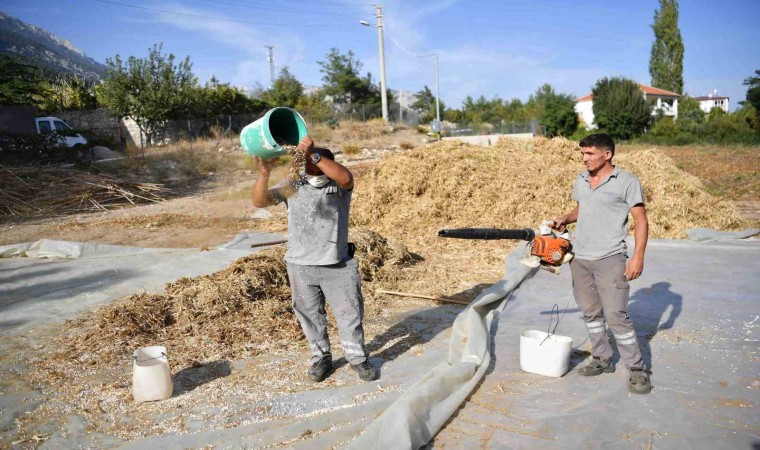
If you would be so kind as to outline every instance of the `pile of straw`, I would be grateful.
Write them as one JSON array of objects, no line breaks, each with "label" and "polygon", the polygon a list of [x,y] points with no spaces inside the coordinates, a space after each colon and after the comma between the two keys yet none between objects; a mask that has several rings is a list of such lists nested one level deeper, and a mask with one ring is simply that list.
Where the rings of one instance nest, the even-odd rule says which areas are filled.
[{"label": "pile of straw", "polygon": [[[182,279],[167,284],[163,294],[136,294],[68,322],[56,346],[60,349],[52,359],[69,365],[89,361],[117,365],[127,360],[134,349],[159,342],[172,349],[173,362],[177,367],[192,366],[219,359],[248,357],[295,348],[303,345],[303,334],[291,308],[290,291],[284,259],[284,247],[264,251],[237,260],[225,269],[209,275]],[[357,245],[356,257],[363,279],[369,282],[396,277],[403,265],[412,260],[404,247],[369,231],[353,230],[352,237]]]},{"label": "pile of straw", "polygon": [[[560,138],[548,139],[539,138],[529,141],[502,139],[494,147],[486,148],[448,141],[391,155],[367,172],[357,185],[352,208],[352,224],[369,227],[385,235],[418,243],[431,242],[440,228],[469,227],[487,227],[510,228],[537,227],[543,219],[552,219],[569,211],[574,205],[571,195],[573,182],[578,174],[584,170],[576,143]],[[746,226],[746,222],[731,204],[719,202],[717,198],[707,193],[699,180],[677,168],[671,159],[654,149],[627,154],[615,154],[614,161],[616,165],[639,176],[644,187],[650,226],[650,238],[686,238],[685,230],[694,227],[707,227],[724,230]]]},{"label": "pile of straw", "polygon": [[37,167],[12,167],[0,166],[0,216],[12,216],[54,214],[63,214],[102,210],[140,203],[162,201],[162,195],[169,190],[160,185],[149,183],[139,183],[122,180],[103,174],[95,174],[71,168],[45,166]]}]

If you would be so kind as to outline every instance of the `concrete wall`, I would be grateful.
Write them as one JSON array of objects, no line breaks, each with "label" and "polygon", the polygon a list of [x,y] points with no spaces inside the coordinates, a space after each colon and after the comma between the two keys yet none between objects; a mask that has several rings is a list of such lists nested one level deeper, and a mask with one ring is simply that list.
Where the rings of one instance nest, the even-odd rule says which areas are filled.
[{"label": "concrete wall", "polygon": [[499,134],[483,135],[467,136],[445,137],[442,140],[459,141],[473,145],[484,146],[493,146],[500,138],[513,139],[531,139],[534,137],[532,133],[519,133],[517,134]]}]

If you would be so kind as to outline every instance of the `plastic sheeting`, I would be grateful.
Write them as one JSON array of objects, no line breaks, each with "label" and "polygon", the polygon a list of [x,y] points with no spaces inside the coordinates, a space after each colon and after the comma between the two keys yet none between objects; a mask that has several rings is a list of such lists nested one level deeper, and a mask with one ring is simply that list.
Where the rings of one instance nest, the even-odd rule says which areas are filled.
[{"label": "plastic sheeting", "polygon": [[200,251],[196,249],[159,249],[49,240],[3,246],[0,249],[0,335],[21,331],[40,323],[64,319],[103,303],[142,291],[160,291],[165,284],[182,277],[193,277],[223,269],[236,259],[266,247],[251,248],[251,244],[260,244],[284,238],[280,234],[262,233],[241,234],[223,247],[210,251]]},{"label": "plastic sheeting", "polygon": [[520,245],[508,255],[504,277],[500,281],[480,294],[455,320],[450,341],[448,359],[425,374],[398,399],[349,446],[353,449],[416,449],[426,444],[462,403],[481,379],[489,365],[491,359],[489,343],[494,312],[511,292],[527,278],[538,270],[521,264],[520,260],[525,257],[526,251],[525,245]]}]

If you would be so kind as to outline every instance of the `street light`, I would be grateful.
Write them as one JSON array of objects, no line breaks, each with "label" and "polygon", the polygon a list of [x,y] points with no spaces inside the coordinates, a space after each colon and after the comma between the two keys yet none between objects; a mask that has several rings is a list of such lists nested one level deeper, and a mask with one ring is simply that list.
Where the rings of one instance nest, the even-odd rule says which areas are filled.
[{"label": "street light", "polygon": [[[375,26],[378,30],[379,49],[380,61],[380,71],[382,114],[383,119],[387,124],[388,120],[388,109],[387,102],[386,81],[385,72],[384,51],[382,13],[382,5],[374,5],[375,9],[375,16],[377,20],[377,24]],[[366,21],[360,19],[359,23],[365,26],[372,26]]]}]

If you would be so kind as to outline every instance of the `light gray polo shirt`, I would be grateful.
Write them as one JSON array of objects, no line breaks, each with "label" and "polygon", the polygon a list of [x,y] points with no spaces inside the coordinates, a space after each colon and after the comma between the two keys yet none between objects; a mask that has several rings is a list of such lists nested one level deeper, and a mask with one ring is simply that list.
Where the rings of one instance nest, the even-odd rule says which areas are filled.
[{"label": "light gray polo shirt", "polygon": [[632,174],[615,167],[613,173],[593,190],[590,185],[589,175],[588,171],[580,173],[575,182],[572,196],[579,204],[578,218],[574,235],[573,248],[576,258],[587,260],[596,260],[617,254],[627,252],[625,241],[628,233],[628,214],[631,207],[644,203],[641,184],[638,178]]},{"label": "light gray polo shirt", "polygon": [[288,213],[287,251],[285,257],[286,262],[301,265],[332,265],[348,259],[347,245],[348,233],[348,221],[352,191],[343,189],[332,180],[320,188],[313,187],[304,180],[297,184],[296,193],[287,198],[280,193],[289,181],[285,180],[271,189],[270,194],[277,203],[285,201]]}]

